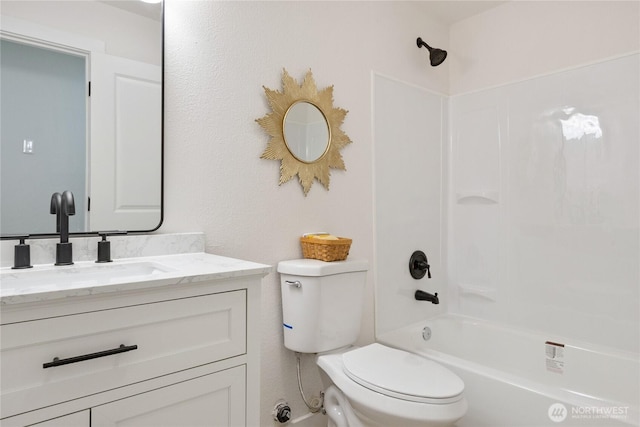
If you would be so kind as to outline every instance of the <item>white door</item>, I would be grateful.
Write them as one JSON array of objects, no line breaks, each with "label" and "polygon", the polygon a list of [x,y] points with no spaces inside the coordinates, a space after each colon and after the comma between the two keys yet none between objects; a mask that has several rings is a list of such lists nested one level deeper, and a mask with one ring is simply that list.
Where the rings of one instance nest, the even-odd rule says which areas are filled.
[{"label": "white door", "polygon": [[245,365],[237,367],[154,390],[100,406],[91,409],[91,427],[197,427],[246,426],[245,409]]},{"label": "white door", "polygon": [[158,226],[161,216],[161,166],[162,102],[161,67],[127,59],[103,54],[93,54],[91,58],[90,137],[90,196],[91,200],[89,226],[91,231],[122,230],[149,230]]}]

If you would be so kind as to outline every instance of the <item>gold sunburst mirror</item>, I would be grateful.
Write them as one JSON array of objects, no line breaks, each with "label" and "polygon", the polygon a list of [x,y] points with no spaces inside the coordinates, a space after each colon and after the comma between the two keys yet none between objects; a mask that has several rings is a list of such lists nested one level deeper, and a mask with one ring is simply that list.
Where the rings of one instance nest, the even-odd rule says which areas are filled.
[{"label": "gold sunburst mirror", "polygon": [[266,148],[260,158],[281,161],[279,185],[283,184],[297,175],[306,196],[316,178],[328,191],[330,180],[330,168],[347,170],[339,151],[352,141],[340,128],[348,111],[333,106],[333,85],[318,91],[310,69],[306,74],[301,85],[283,69],[282,83],[284,88],[282,92],[263,87],[272,112],[256,120],[270,137]]}]

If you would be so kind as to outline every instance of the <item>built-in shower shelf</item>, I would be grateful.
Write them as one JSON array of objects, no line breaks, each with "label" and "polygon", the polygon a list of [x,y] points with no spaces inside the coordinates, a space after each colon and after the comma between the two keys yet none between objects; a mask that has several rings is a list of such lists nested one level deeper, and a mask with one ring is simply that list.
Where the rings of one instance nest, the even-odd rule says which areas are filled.
[{"label": "built-in shower shelf", "polygon": [[496,289],[487,287],[463,284],[458,285],[459,294],[479,297],[487,300],[495,302],[497,293]]},{"label": "built-in shower shelf", "polygon": [[468,191],[460,192],[456,193],[456,200],[458,204],[497,204],[499,201],[499,192],[496,190],[481,190],[477,191]]}]

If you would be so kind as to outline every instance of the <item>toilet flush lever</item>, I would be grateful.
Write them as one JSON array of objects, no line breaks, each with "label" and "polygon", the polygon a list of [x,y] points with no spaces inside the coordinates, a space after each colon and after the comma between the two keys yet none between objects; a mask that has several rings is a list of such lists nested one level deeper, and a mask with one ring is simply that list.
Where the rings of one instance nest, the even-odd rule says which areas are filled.
[{"label": "toilet flush lever", "polygon": [[292,281],[286,280],[285,283],[286,283],[290,286],[295,286],[293,287],[300,288],[302,286],[301,282],[297,280],[296,281]]}]

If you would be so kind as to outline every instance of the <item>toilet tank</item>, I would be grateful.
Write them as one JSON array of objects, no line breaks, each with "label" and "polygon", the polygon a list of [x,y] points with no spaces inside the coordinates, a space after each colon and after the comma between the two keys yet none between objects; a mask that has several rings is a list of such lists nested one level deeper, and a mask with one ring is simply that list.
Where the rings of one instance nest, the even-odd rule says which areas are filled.
[{"label": "toilet tank", "polygon": [[279,262],[277,270],[281,278],[283,316],[284,346],[292,350],[303,353],[316,353],[328,351],[353,344],[357,339],[360,329],[368,262],[364,260],[351,260],[328,262],[310,259],[299,259]]}]

